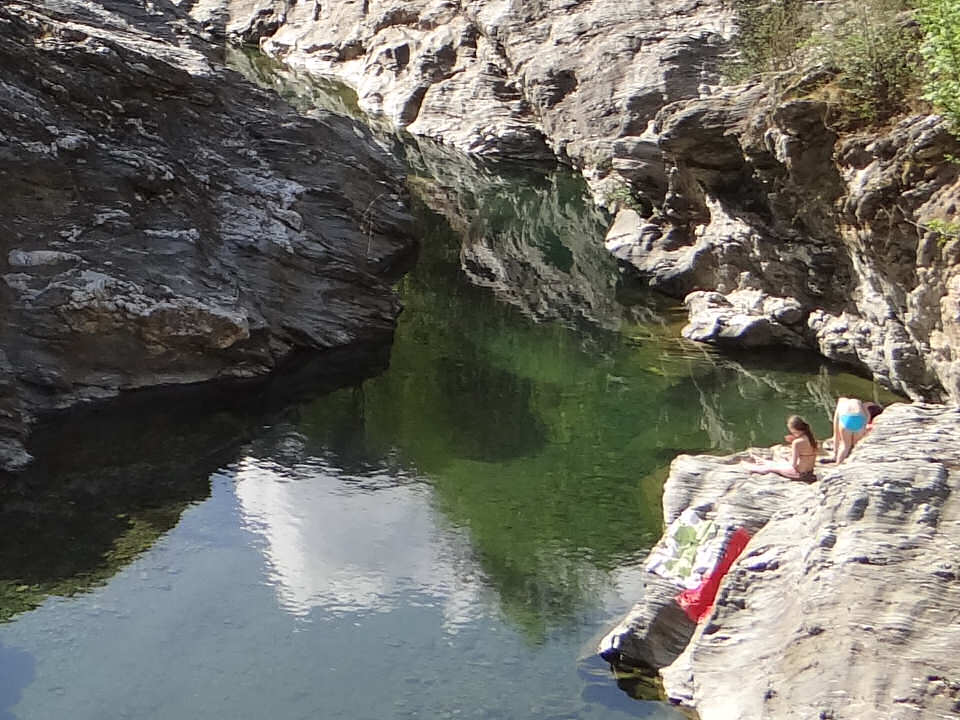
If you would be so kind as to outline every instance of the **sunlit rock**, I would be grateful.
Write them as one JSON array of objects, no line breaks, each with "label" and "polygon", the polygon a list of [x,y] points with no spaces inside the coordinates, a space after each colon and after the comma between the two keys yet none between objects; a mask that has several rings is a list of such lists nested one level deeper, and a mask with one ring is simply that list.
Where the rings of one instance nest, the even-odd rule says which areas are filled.
[{"label": "sunlit rock", "polygon": [[[841,137],[824,120],[825,107],[810,99],[775,102],[776,96],[762,84],[716,90],[710,97],[676,103],[661,110],[653,125],[666,167],[667,186],[661,202],[635,222],[646,230],[631,241],[618,241],[615,255],[634,266],[651,285],[681,298],[696,289],[728,294],[757,289],[772,298],[789,298],[800,306],[775,318],[759,307],[732,314],[692,302],[689,336],[706,341],[752,346],[766,323],[779,331],[768,337],[771,344],[803,345],[868,373],[895,390],[920,400],[958,399],[958,360],[949,338],[957,334],[954,287],[957,244],[936,229],[938,221],[954,211],[960,172],[947,158],[958,152],[958,142],[936,116],[913,116],[882,132]],[[805,327],[797,327],[797,313],[809,318]]]},{"label": "sunlit rock", "polygon": [[696,291],[687,296],[685,301],[690,317],[690,322],[682,331],[683,336],[692,340],[742,347],[757,347],[790,345],[802,348],[804,342],[802,321],[803,315],[801,306],[795,299],[770,297],[757,290],[737,290],[725,296],[715,292]]},{"label": "sunlit rock", "polygon": [[[436,0],[285,4],[281,12],[271,0],[260,3],[261,16],[252,15],[248,0],[220,0],[221,12],[229,19],[225,30],[234,37],[259,37],[263,49],[293,65],[341,78],[356,89],[363,109],[389,117],[398,125],[472,153],[520,158],[568,157],[578,166],[608,165],[615,154],[628,160],[637,156],[628,143],[614,153],[614,141],[641,136],[650,120],[663,105],[677,99],[695,97],[718,80],[718,66],[732,28],[732,9],[721,5],[686,2],[624,4],[615,0],[587,3],[466,2],[458,4]],[[658,173],[624,165],[625,173],[656,177]],[[658,165],[655,155],[645,162],[651,169]]]},{"label": "sunlit rock", "polygon": [[960,410],[920,404],[891,406],[878,418],[874,429],[842,465],[817,465],[818,484],[806,485],[773,475],[752,477],[738,463],[739,457],[680,456],[673,464],[664,492],[664,520],[668,523],[689,506],[727,528],[743,526],[755,534],[723,582],[712,613],[696,627],[663,625],[677,589],[655,578],[647,583],[643,599],[599,648],[608,658],[658,665],[668,697],[694,707],[703,720],[830,717],[838,720],[868,717],[940,718],[954,713],[956,700],[950,680],[957,667],[954,649],[960,640],[954,617],[960,608],[955,551],[960,542],[956,489],[960,444],[956,441]]}]

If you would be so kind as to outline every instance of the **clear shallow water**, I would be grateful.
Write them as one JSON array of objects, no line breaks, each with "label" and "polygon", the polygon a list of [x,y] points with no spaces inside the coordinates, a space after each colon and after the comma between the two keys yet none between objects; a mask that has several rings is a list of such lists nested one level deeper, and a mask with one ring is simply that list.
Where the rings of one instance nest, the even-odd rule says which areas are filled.
[{"label": "clear shallow water", "polygon": [[616,271],[602,250],[603,219],[583,202],[583,185],[562,172],[518,173],[465,163],[439,151],[406,148],[423,242],[420,263],[398,286],[406,304],[386,372],[333,393],[301,381],[296,392],[256,391],[245,402],[167,401],[109,408],[53,426],[39,436],[33,473],[0,491],[0,719],[349,718],[679,718],[671,707],[628,698],[592,654],[594,642],[642,593],[641,559],[661,530],[659,492],[669,462],[678,452],[729,451],[780,441],[786,414],[803,413],[823,437],[836,394],[884,397],[869,383],[800,357],[724,358],[676,339],[676,314],[652,298],[618,304]]}]

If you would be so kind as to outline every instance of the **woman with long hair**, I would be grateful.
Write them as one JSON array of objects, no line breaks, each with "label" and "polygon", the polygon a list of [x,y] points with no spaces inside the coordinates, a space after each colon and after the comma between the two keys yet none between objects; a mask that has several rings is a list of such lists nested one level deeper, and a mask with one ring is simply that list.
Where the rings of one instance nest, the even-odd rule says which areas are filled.
[{"label": "woman with long hair", "polygon": [[790,479],[807,482],[811,482],[816,480],[813,470],[816,462],[818,444],[808,423],[801,416],[793,415],[788,418],[787,423],[788,434],[785,439],[790,443],[791,453],[789,461],[766,461],[755,458],[750,462],[743,461],[742,465],[752,473],[765,474],[777,474]]}]

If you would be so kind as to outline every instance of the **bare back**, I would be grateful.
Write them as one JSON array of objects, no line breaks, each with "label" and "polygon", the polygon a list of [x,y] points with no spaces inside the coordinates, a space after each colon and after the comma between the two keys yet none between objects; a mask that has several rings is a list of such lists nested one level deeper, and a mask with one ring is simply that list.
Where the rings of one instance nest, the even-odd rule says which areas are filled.
[{"label": "bare back", "polygon": [[798,473],[802,474],[813,471],[816,463],[816,450],[805,436],[795,438],[791,445],[792,454],[791,463]]}]

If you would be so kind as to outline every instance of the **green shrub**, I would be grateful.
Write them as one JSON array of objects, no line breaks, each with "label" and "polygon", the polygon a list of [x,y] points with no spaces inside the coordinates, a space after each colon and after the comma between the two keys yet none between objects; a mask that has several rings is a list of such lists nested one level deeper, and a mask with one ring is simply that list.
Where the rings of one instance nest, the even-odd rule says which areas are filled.
[{"label": "green shrub", "polygon": [[629,208],[634,210],[642,215],[648,210],[638,198],[634,194],[630,186],[625,184],[614,187],[605,193],[605,206],[612,208]]},{"label": "green shrub", "polygon": [[843,109],[854,116],[870,122],[882,121],[903,110],[903,104],[915,91],[918,85],[918,56],[919,36],[910,18],[905,0],[864,0],[847,6],[847,12],[837,19],[831,32],[819,34],[815,40],[821,51],[823,60],[838,70],[837,83],[840,90]]},{"label": "green shrub", "polygon": [[787,70],[796,64],[799,50],[812,31],[811,0],[734,0],[738,29],[736,45],[737,57],[727,65],[727,75],[736,80],[742,80],[754,74]]},{"label": "green shrub", "polygon": [[[738,81],[755,74],[799,69],[816,59],[836,74],[824,94],[832,95],[841,119],[872,122],[883,121],[903,110],[904,103],[919,95],[920,78],[918,69],[920,33],[911,13],[913,1],[931,6],[929,23],[941,27],[944,17],[960,15],[960,0],[845,0],[825,6],[806,0],[733,0],[739,32],[735,42],[736,58],[728,68],[728,76]],[[956,56],[960,48],[960,36],[954,34],[948,51],[942,35],[938,35],[937,54],[956,72]],[[950,77],[955,101],[960,98],[960,84],[955,73]],[[942,69],[938,76],[946,80],[948,74]]]},{"label": "green shrub", "polygon": [[924,62],[925,82],[925,97],[947,118],[955,132],[960,133],[960,2],[956,0],[918,0],[917,18],[923,31],[921,51]]},{"label": "green shrub", "polygon": [[934,219],[927,223],[926,228],[938,234],[938,243],[942,246],[953,240],[960,239],[960,221],[949,221]]}]

